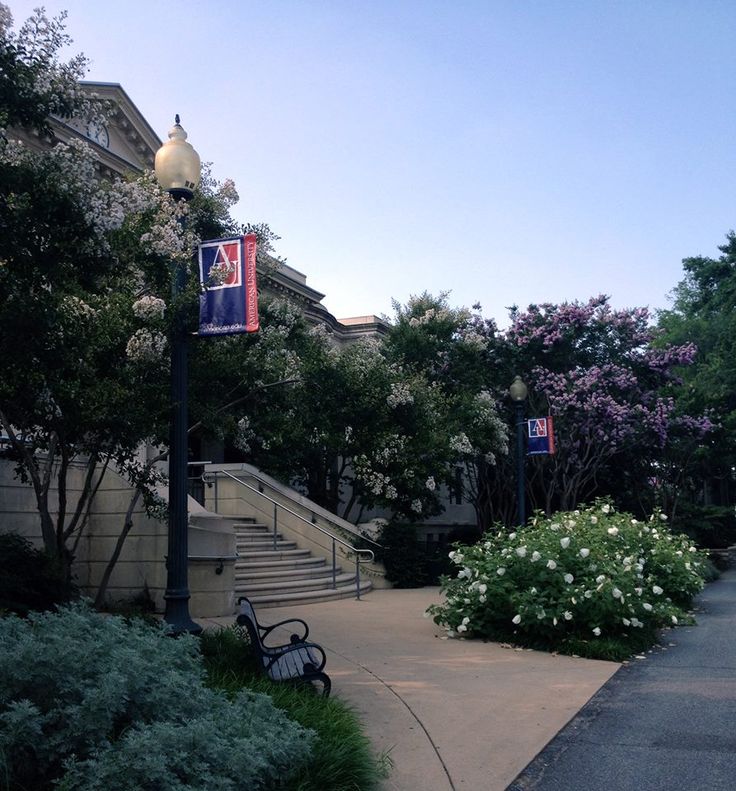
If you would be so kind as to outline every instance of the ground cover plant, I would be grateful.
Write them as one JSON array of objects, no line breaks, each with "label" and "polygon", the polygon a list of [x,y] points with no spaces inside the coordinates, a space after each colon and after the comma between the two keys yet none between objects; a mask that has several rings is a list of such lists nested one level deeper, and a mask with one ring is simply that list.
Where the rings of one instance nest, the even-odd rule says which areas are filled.
[{"label": "ground cover plant", "polygon": [[309,759],[315,734],[293,721],[266,696],[241,687],[231,695],[208,686],[196,638],[186,635],[172,640],[163,627],[95,613],[82,603],[51,613],[30,613],[26,619],[10,616],[0,619],[0,790],[37,789],[140,791],[274,789]]},{"label": "ground cover plant", "polygon": [[645,522],[624,513],[617,513],[609,503],[599,501],[593,506],[548,517],[537,514],[528,525],[510,533],[500,530],[488,534],[476,545],[459,547],[449,554],[457,570],[453,576],[442,579],[446,602],[429,609],[436,622],[446,626],[451,635],[506,640],[520,644],[594,657],[619,660],[655,643],[658,629],[678,624],[687,618],[693,596],[702,588],[707,559],[684,535],[674,534],[668,529],[665,514],[655,513]]},{"label": "ground cover plant", "polygon": [[291,719],[314,732],[315,736],[310,757],[277,787],[285,791],[370,791],[377,788],[390,763],[387,756],[376,756],[361,728],[358,718],[351,708],[334,696],[326,699],[317,694],[309,685],[296,686],[274,683],[261,675],[244,630],[234,627],[205,633],[201,637],[202,651],[209,684],[234,696],[244,688],[267,694],[277,708],[282,709]]}]

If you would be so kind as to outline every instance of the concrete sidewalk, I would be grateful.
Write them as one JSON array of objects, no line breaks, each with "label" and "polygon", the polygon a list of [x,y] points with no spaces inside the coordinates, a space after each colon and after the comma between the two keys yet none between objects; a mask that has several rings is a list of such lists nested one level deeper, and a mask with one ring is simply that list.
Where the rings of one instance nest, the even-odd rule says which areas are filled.
[{"label": "concrete sidewalk", "polygon": [[[477,641],[445,639],[444,631],[422,615],[429,604],[441,601],[437,587],[414,590],[375,590],[360,601],[347,600],[258,611],[259,621],[268,624],[290,617],[302,617],[310,626],[310,637],[323,646],[329,655],[326,669],[333,682],[333,694],[350,703],[357,712],[377,753],[389,752],[394,767],[384,786],[385,791],[502,791],[619,668],[618,663],[572,658]],[[202,626],[230,623],[235,619],[201,619]]]}]

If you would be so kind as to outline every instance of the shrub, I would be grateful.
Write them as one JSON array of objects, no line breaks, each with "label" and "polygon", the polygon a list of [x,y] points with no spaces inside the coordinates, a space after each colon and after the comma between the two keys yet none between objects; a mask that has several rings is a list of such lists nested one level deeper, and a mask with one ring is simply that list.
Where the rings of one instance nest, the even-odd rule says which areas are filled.
[{"label": "shrub", "polygon": [[4,611],[24,615],[33,610],[45,610],[54,608],[58,604],[66,602],[77,595],[76,589],[66,578],[62,565],[46,552],[35,548],[30,541],[16,533],[0,533],[0,612]]},{"label": "shrub", "polygon": [[47,789],[56,781],[63,789],[142,789],[265,788],[307,760],[314,735],[290,720],[265,696],[243,691],[230,700],[225,693],[208,688],[196,638],[186,635],[173,640],[164,629],[91,612],[81,603],[54,614],[31,614],[26,621],[13,616],[0,620],[0,764],[10,776],[9,787]]},{"label": "shrub", "polygon": [[676,524],[701,547],[710,548],[725,548],[736,543],[736,515],[732,506],[700,505],[687,501],[683,501],[678,508]]},{"label": "shrub", "polygon": [[427,561],[427,552],[418,539],[415,525],[388,523],[382,529],[377,539],[383,548],[377,555],[377,559],[383,562],[386,572],[386,579],[393,583],[396,588],[415,588],[424,586],[428,582]]},{"label": "shrub", "polygon": [[654,514],[646,524],[626,514],[617,514],[609,504],[599,502],[592,507],[547,518],[537,514],[529,525],[512,533],[490,533],[474,546],[460,547],[450,554],[458,571],[455,577],[442,579],[447,603],[429,608],[437,623],[445,625],[452,634],[510,640],[530,645],[609,658],[621,658],[654,641],[657,629],[685,618],[693,596],[703,587],[704,556],[682,535],[673,535],[666,527],[664,514]]}]

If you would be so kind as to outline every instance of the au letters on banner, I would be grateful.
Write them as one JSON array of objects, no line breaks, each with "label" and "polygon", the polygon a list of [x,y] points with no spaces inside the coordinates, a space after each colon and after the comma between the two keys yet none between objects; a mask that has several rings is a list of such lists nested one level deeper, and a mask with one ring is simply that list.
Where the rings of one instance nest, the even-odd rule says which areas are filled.
[{"label": "au letters on banner", "polygon": [[528,438],[527,455],[551,454],[555,454],[554,428],[553,418],[550,416],[539,418],[533,418],[528,420]]},{"label": "au letters on banner", "polygon": [[243,236],[205,241],[199,247],[199,271],[201,284],[199,335],[219,335],[256,332],[259,328],[256,275],[256,251],[257,245],[255,233]]}]

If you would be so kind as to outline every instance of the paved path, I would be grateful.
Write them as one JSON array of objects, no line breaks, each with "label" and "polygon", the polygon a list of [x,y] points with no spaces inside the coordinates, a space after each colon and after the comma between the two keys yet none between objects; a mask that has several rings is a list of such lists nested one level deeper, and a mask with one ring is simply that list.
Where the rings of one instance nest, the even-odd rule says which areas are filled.
[{"label": "paved path", "polygon": [[736,788],[736,570],[731,570],[705,589],[698,599],[697,626],[679,628],[668,632],[661,649],[656,649],[641,661],[634,660],[619,671],[509,787],[509,791],[672,791],[731,791]]},{"label": "paved path", "polygon": [[[327,670],[333,681],[333,694],[351,703],[358,713],[377,753],[389,752],[394,765],[383,791],[502,791],[619,668],[618,664],[502,647],[498,644],[444,639],[444,631],[422,615],[429,604],[440,600],[437,587],[417,590],[375,590],[360,601],[348,600],[258,611],[259,620],[267,624],[289,617],[303,617],[310,625],[310,636],[328,650]],[[232,623],[232,619],[215,619],[220,623]]]}]

